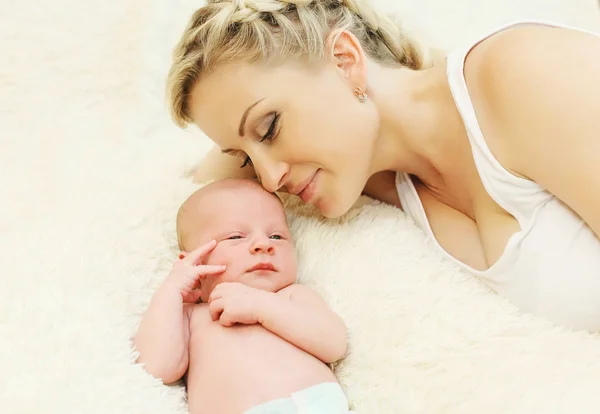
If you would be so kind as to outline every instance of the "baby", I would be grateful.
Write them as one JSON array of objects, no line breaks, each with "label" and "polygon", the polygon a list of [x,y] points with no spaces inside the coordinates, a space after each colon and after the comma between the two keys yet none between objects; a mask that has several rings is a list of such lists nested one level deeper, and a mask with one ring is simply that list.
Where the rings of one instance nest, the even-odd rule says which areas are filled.
[{"label": "baby", "polygon": [[295,283],[297,270],[296,254],[281,201],[254,181],[241,179],[228,179],[210,184],[193,193],[182,205],[177,216],[177,232],[181,253],[164,282],[154,295],[143,317],[134,341],[139,354],[138,360],[149,373],[167,383],[173,383],[186,375],[189,409],[192,414],[290,414],[294,413],[321,414],[349,413],[348,402],[336,378],[326,364],[340,360],[346,353],[346,327],[340,317],[330,310],[320,296],[306,286]]}]

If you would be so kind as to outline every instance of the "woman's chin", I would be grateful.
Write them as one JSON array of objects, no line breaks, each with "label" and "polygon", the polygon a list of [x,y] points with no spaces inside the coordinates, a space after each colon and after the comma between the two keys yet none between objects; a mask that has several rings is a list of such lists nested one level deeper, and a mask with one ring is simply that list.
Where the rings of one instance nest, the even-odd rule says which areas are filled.
[{"label": "woman's chin", "polygon": [[351,203],[345,202],[336,202],[324,198],[320,198],[317,200],[315,200],[314,204],[319,210],[324,217],[328,219],[336,219],[341,217],[348,213],[355,204],[358,199]]}]

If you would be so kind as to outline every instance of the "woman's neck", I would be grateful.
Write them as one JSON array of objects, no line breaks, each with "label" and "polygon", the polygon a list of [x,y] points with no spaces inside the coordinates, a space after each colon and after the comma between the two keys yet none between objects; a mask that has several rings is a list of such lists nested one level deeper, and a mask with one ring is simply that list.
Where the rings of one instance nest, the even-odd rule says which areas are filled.
[{"label": "woman's neck", "polygon": [[444,176],[454,169],[462,153],[461,144],[466,133],[447,82],[445,60],[439,65],[430,69],[418,71],[374,67],[372,73],[373,82],[369,84],[370,94],[378,107],[380,118],[380,131],[373,162],[374,172],[386,170],[400,171],[415,175],[432,187],[443,187]]}]

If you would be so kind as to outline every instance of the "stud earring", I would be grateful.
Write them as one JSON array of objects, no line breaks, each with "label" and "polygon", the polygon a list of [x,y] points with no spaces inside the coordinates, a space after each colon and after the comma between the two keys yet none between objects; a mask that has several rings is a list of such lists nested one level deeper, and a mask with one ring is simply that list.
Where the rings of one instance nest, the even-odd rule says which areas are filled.
[{"label": "stud earring", "polygon": [[364,90],[358,86],[356,87],[355,87],[353,92],[360,102],[362,103],[366,102],[368,96]]}]

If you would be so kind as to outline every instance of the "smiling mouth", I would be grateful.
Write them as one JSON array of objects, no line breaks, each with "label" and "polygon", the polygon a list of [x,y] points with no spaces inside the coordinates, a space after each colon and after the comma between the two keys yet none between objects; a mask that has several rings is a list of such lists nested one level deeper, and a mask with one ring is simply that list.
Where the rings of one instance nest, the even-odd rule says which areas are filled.
[{"label": "smiling mouth", "polygon": [[293,189],[290,193],[296,195],[301,196],[301,195],[310,185],[313,182],[318,170],[306,180],[299,185],[294,188]]},{"label": "smiling mouth", "polygon": [[249,269],[248,272],[252,272],[261,270],[266,271],[276,271],[276,269],[274,265],[268,262],[262,262]]},{"label": "smiling mouth", "polygon": [[316,184],[317,176],[320,170],[317,170],[309,182],[302,190],[298,195],[304,203],[308,203],[312,201],[315,196],[316,192]]}]

